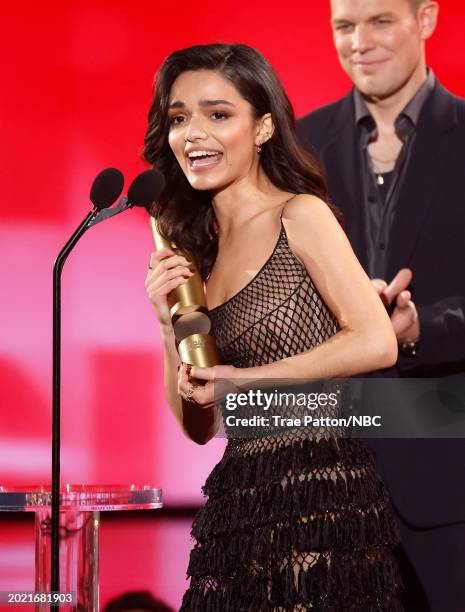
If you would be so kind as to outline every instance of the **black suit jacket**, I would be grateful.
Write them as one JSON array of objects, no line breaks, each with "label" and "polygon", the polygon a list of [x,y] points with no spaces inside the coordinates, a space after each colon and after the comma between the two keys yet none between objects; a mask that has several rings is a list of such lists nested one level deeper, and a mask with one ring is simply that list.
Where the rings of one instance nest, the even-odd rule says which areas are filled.
[{"label": "black suit jacket", "polygon": [[[416,358],[400,357],[396,367],[382,373],[389,376],[437,377],[465,372],[465,101],[454,96],[437,83],[421,112],[406,174],[397,205],[389,240],[386,281],[390,281],[401,267],[413,269],[412,295],[419,312],[421,331],[421,347]],[[395,506],[406,521],[418,527],[436,526],[465,520],[465,440],[390,440],[377,443],[377,452]],[[360,153],[354,117],[353,96],[350,92],[346,97],[307,115],[298,122],[298,134],[303,146],[318,156],[327,176],[330,200],[343,212],[346,232],[361,263],[366,267],[367,245],[365,240]]]}]

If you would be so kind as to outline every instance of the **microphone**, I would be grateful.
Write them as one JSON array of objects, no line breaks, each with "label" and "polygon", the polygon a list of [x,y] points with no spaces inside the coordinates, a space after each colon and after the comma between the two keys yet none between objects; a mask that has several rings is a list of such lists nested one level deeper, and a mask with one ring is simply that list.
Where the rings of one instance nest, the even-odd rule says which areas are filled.
[{"label": "microphone", "polygon": [[101,210],[106,208],[115,202],[121,193],[124,185],[124,179],[123,175],[118,169],[110,167],[104,170],[97,175],[92,184],[90,192],[90,199],[96,209]]},{"label": "microphone", "polygon": [[71,251],[99,213],[108,207],[118,198],[122,191],[124,183],[124,178],[121,172],[115,168],[107,168],[98,174],[91,185],[90,198],[94,206],[93,210],[89,212],[60,252],[55,261],[53,271],[53,358],[52,391],[52,474],[51,517],[51,591],[59,591],[60,582],[59,551],[60,483],[61,411],[61,398],[60,394],[61,384],[61,277],[64,264]]},{"label": "microphone", "polygon": [[[167,297],[178,352],[182,361],[188,364],[201,367],[209,367],[219,364],[220,362],[207,305],[202,278],[196,266],[193,262],[189,268],[195,273],[184,283],[169,293]],[[189,259],[189,255],[184,254],[174,243],[170,243],[160,232],[155,218],[151,215],[150,222],[154,242],[157,250],[167,247]],[[144,189],[149,189],[148,184],[160,179],[151,178],[147,177],[140,183],[141,195]],[[162,175],[155,171],[157,175],[163,179]],[[157,198],[152,198],[149,202],[153,202]],[[127,196],[131,198],[130,191]]]},{"label": "microphone", "polygon": [[[102,211],[94,218],[89,222],[88,227],[89,228],[103,221],[135,206],[140,206],[145,207],[158,198],[163,190],[165,181],[162,175],[157,170],[146,170],[139,174],[133,181],[128,190],[128,195],[123,197],[116,206]],[[113,201],[118,197],[122,189],[121,185],[121,189]]]},{"label": "microphone", "polygon": [[139,174],[134,180],[128,190],[128,200],[130,206],[141,206],[147,208],[147,206],[159,198],[165,186],[165,180],[162,174],[158,171],[154,169],[149,169]]}]

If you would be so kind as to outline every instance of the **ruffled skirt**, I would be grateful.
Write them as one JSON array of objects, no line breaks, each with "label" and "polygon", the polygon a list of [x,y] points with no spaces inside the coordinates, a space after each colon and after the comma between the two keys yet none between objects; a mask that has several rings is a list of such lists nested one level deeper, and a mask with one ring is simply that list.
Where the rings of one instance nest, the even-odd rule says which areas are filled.
[{"label": "ruffled skirt", "polygon": [[287,438],[269,445],[260,440],[230,440],[223,457],[208,478],[203,490],[209,498],[194,520],[192,535],[196,542],[190,557],[188,574],[191,578],[190,586],[184,596],[181,611],[210,612],[298,612],[311,609],[336,612],[400,611],[404,609],[399,599],[402,583],[393,551],[400,540],[384,488],[376,471],[371,452],[358,440],[328,438],[291,440]]}]

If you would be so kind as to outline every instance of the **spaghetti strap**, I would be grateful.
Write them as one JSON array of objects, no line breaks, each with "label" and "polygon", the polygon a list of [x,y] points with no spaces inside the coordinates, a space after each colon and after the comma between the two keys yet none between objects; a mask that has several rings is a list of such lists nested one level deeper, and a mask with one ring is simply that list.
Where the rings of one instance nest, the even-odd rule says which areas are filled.
[{"label": "spaghetti strap", "polygon": [[282,227],[283,227],[282,221],[282,217],[284,209],[287,203],[288,203],[300,194],[293,194],[291,197],[284,202],[282,208],[281,207],[280,219]]}]

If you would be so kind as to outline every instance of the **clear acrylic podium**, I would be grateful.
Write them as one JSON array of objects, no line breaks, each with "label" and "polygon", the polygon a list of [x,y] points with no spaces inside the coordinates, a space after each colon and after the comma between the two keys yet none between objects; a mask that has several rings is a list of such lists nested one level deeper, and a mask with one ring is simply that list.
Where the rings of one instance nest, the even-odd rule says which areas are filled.
[{"label": "clear acrylic podium", "polygon": [[[99,565],[99,537],[100,511],[112,511],[157,509],[162,507],[162,494],[161,489],[144,486],[129,485],[125,486],[64,485],[60,497],[60,593],[75,593],[77,603],[67,606],[61,604],[59,609],[99,612],[99,591],[98,587]],[[0,511],[14,511],[35,512],[35,591],[49,592],[51,583],[50,575],[51,553],[51,488],[42,486],[16,488],[0,486]],[[49,610],[50,604],[38,604],[35,609],[44,612]]]}]

